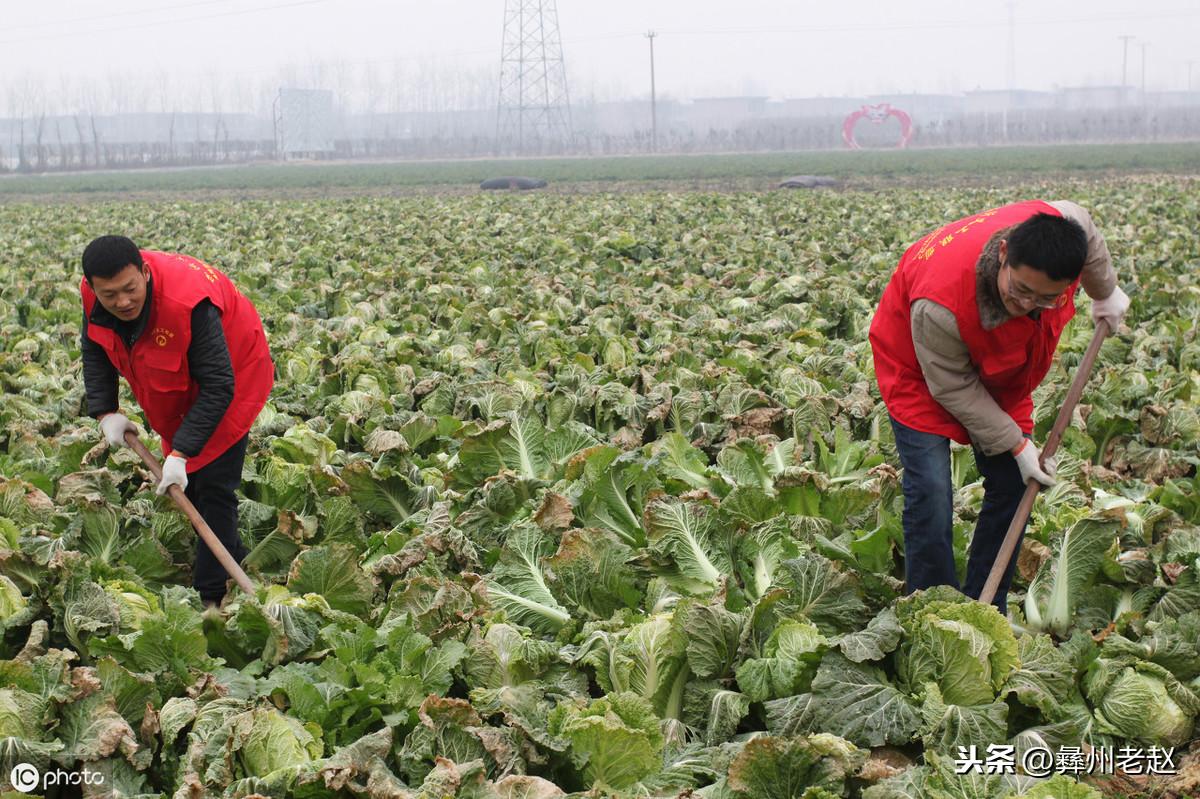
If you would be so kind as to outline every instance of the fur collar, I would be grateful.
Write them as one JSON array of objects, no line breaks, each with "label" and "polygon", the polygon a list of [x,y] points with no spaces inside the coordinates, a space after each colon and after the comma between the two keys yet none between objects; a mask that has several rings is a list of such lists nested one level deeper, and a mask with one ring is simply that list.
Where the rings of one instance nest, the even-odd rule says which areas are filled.
[{"label": "fur collar", "polygon": [[[1013,317],[1007,311],[1000,296],[998,285],[998,273],[1000,268],[999,249],[999,241],[1011,231],[1011,227],[996,232],[985,245],[976,264],[976,286],[977,303],[981,324],[984,330],[993,330]],[[1033,319],[1037,319],[1041,311],[1036,309],[1029,315]]]}]

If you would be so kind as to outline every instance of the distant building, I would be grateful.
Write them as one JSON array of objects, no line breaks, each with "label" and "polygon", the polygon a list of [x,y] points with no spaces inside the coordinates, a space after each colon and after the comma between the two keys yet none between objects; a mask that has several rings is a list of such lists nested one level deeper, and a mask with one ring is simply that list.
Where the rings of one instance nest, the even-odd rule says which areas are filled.
[{"label": "distant building", "polygon": [[865,104],[876,105],[887,103],[906,112],[916,124],[940,123],[964,113],[965,99],[960,95],[932,94],[914,94],[897,94],[871,95],[866,98]]},{"label": "distant building", "polygon": [[732,96],[730,97],[715,97],[693,98],[688,115],[694,124],[704,128],[728,129],[750,120],[766,117],[768,98],[764,96]]},{"label": "distant building", "polygon": [[1027,90],[974,90],[964,94],[963,111],[968,114],[987,113],[1001,113],[1007,111],[1049,110],[1055,108],[1057,102],[1055,93]]},{"label": "distant building", "polygon": [[411,140],[415,138],[444,138],[482,136],[489,137],[495,135],[496,117],[495,109],[432,112],[426,111],[344,115],[337,123],[337,138],[362,139]]},{"label": "distant building", "polygon": [[[621,134],[640,129],[650,130],[651,124],[651,104],[648,97],[644,99],[603,102],[587,104],[573,103],[572,110],[573,125],[580,130],[590,130],[603,134]],[[674,110],[678,104],[670,101],[660,100],[657,104],[658,124],[665,129],[669,124],[668,119],[674,115]]]},{"label": "distant building", "polygon": [[1084,86],[1082,87],[1065,87],[1058,90],[1058,107],[1063,110],[1090,110],[1117,109],[1125,106],[1141,104],[1141,91],[1131,87],[1113,86]]},{"label": "distant building", "polygon": [[1156,108],[1195,108],[1200,109],[1200,91],[1168,91],[1147,93],[1146,100],[1147,105]]},{"label": "distant building", "polygon": [[280,90],[274,105],[274,125],[273,132],[278,152],[285,156],[328,154],[334,152],[336,129],[333,92],[328,90],[296,89],[286,88]]},{"label": "distant building", "polygon": [[822,118],[833,117],[842,118],[858,109],[868,101],[863,97],[831,96],[832,97],[788,98],[776,103],[769,104],[768,113],[775,117],[800,118]]}]

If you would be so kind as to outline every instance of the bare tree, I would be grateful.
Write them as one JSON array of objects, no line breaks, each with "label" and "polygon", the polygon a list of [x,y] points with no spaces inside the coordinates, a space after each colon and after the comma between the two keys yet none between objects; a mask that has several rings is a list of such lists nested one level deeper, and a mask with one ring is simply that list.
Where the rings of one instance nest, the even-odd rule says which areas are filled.
[{"label": "bare tree", "polygon": [[167,163],[174,163],[176,156],[176,138],[177,98],[172,85],[171,76],[164,70],[159,70],[155,76],[159,113],[167,117],[167,137],[165,159]]},{"label": "bare tree", "polygon": [[34,139],[34,150],[36,162],[35,170],[39,172],[45,172],[47,163],[47,148],[43,145],[47,127],[46,123],[47,113],[47,97],[40,80],[31,79],[28,85],[28,90],[30,94],[30,106]]},{"label": "bare tree", "polygon": [[97,118],[101,112],[102,104],[100,87],[91,80],[83,82],[80,93],[80,108],[88,123],[93,154],[93,163],[96,168],[100,168],[107,160],[102,150],[100,133]]},{"label": "bare tree", "polygon": [[64,85],[64,93],[72,110],[71,115],[77,137],[79,150],[78,157],[80,169],[87,167],[87,158],[88,138],[82,112],[84,91],[82,82],[78,85],[72,85],[68,88]]},{"label": "bare tree", "polygon": [[364,68],[364,101],[363,112],[372,117],[380,112],[380,107],[384,100],[384,82],[379,70],[374,62],[368,62]]},{"label": "bare tree", "polygon": [[[219,160],[218,155],[220,149],[220,138],[224,122],[223,112],[224,104],[223,88],[221,84],[221,75],[213,71],[208,73],[206,77],[210,109],[213,116],[212,132],[213,160]],[[226,142],[228,137],[226,133]]]},{"label": "bare tree", "polygon": [[[16,120],[18,128],[18,169],[25,171],[45,171],[47,156],[44,140],[47,129],[46,121],[48,101],[44,85],[38,77],[31,73],[26,72],[16,78],[9,88],[9,102],[10,116]],[[27,137],[33,138],[31,145]]]},{"label": "bare tree", "polygon": [[405,93],[404,86],[406,78],[406,74],[401,62],[397,60],[392,63],[391,77],[389,84],[388,111],[393,114],[397,114],[405,109]]},{"label": "bare tree", "polygon": [[[20,78],[15,78],[6,83],[5,90],[5,95],[8,119],[12,120],[9,124],[15,127],[17,138],[15,145],[16,159],[16,169],[21,170],[26,169],[25,132],[26,99]],[[10,145],[12,135],[10,129]]]}]

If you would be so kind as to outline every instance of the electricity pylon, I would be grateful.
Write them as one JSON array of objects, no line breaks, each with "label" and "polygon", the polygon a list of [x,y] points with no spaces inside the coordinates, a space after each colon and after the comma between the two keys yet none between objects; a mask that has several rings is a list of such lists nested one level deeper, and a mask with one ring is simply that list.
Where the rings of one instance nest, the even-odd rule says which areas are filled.
[{"label": "electricity pylon", "polygon": [[497,149],[502,152],[530,153],[569,144],[572,135],[568,90],[555,0],[506,0],[505,7],[496,139]]}]

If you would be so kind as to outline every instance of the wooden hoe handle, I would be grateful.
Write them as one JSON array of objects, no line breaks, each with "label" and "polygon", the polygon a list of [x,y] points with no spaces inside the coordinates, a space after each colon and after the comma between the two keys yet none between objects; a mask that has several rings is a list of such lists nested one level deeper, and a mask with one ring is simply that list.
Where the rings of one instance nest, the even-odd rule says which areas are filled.
[{"label": "wooden hoe handle", "polygon": [[[1081,362],[1041,454],[1043,460],[1055,454],[1082,394],[1104,340],[1109,332],[1109,325],[1104,319],[1096,323],[1094,336]],[[1004,574],[1013,556],[1016,546],[1041,486],[1036,480],[1031,478],[1027,481],[1026,489],[1007,532],[979,599],[982,603],[991,604]]]},{"label": "wooden hoe handle", "polygon": [[[255,586],[203,518],[178,485],[171,485],[167,492],[184,513],[205,543],[230,576],[232,576],[242,591],[251,596],[256,594]],[[161,480],[162,474],[160,465],[134,432],[126,431],[124,438],[126,443],[138,454],[157,480]]]}]

